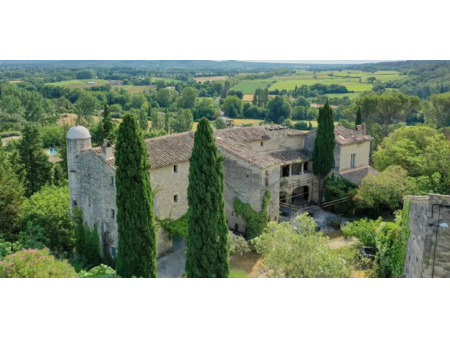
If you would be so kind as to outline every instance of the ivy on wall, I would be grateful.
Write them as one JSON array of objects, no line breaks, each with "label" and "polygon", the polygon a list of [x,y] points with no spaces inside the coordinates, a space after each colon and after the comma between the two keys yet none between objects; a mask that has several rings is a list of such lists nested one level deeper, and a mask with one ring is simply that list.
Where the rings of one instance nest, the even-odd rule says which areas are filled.
[{"label": "ivy on wall", "polygon": [[160,226],[169,233],[170,237],[174,236],[175,235],[183,238],[187,238],[188,230],[188,217],[187,213],[175,220],[174,220],[170,218],[162,219],[156,219],[157,224]]},{"label": "ivy on wall", "polygon": [[236,215],[242,217],[247,224],[247,239],[252,239],[257,237],[262,234],[263,230],[267,224],[269,217],[268,211],[268,207],[271,197],[271,193],[268,189],[264,194],[263,201],[261,211],[258,212],[254,211],[250,204],[241,202],[238,198],[234,198],[233,204],[233,208]]}]

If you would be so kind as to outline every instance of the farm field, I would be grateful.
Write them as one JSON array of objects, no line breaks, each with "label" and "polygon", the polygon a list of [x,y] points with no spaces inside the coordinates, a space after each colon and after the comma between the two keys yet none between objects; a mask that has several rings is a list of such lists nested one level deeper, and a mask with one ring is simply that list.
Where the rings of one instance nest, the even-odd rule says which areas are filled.
[{"label": "farm field", "polygon": [[[55,86],[59,86],[73,88],[88,88],[105,85],[109,83],[109,80],[98,79],[94,79],[80,80],[72,79],[74,80],[63,81],[50,83],[46,83],[46,85]],[[111,88],[122,88],[126,90],[132,94],[145,92],[155,88],[155,86],[151,85],[135,86],[137,85],[112,85]],[[95,82],[94,84],[90,84],[87,82]]]},{"label": "farm field", "polygon": [[226,76],[205,76],[203,77],[195,77],[194,80],[198,82],[215,81],[221,81],[226,79],[228,77]]},{"label": "farm field", "polygon": [[254,80],[244,80],[241,82],[232,87],[232,90],[241,91],[245,94],[254,94],[255,90],[258,88],[266,88],[270,86],[275,80],[273,77],[272,79]]},{"label": "farm field", "polygon": [[232,89],[241,91],[245,94],[253,94],[257,88],[267,88],[269,85],[269,90],[293,90],[297,87],[304,85],[310,86],[319,83],[328,85],[333,84],[344,85],[348,90],[355,93],[326,94],[330,97],[339,97],[348,96],[352,99],[356,97],[361,93],[372,89],[373,85],[367,81],[372,77],[383,82],[403,79],[408,76],[402,75],[398,72],[392,71],[381,71],[373,73],[360,71],[343,70],[341,71],[324,71],[320,72],[304,71],[300,71],[288,76],[277,76],[269,79],[247,80],[243,80],[234,86]]}]

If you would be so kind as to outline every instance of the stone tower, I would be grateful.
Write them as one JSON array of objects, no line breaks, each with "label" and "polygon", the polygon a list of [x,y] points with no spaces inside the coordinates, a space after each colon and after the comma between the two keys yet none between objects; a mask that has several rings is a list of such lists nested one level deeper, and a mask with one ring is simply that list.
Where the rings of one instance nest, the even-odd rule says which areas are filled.
[{"label": "stone tower", "polygon": [[80,126],[76,126],[69,129],[66,137],[67,151],[68,175],[69,179],[70,203],[72,212],[73,207],[81,206],[81,179],[82,173],[80,153],[87,150],[91,149],[91,135],[87,128]]}]

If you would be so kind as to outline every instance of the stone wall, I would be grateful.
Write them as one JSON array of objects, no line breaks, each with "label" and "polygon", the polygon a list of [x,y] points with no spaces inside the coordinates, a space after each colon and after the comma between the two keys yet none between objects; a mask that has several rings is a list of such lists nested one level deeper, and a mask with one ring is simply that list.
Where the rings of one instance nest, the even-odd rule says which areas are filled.
[{"label": "stone wall", "polygon": [[351,168],[351,154],[356,154],[355,161],[355,168],[361,167],[369,165],[370,145],[369,141],[364,142],[346,145],[340,145],[339,150],[340,150],[339,157],[339,168],[340,172]]},{"label": "stone wall", "polygon": [[[174,165],[150,170],[150,177],[152,189],[155,195],[154,202],[154,206],[155,216],[161,219],[169,218],[174,219],[178,219],[186,213],[188,209],[187,194],[189,171],[189,162],[176,163],[176,171],[175,173]],[[175,195],[177,196],[175,201]]]},{"label": "stone wall", "polygon": [[429,278],[450,277],[450,228],[441,226],[443,223],[450,224],[450,196],[446,195],[430,194],[427,196],[409,196],[411,203],[409,217],[409,224],[410,234],[404,270],[405,276],[411,278]]}]

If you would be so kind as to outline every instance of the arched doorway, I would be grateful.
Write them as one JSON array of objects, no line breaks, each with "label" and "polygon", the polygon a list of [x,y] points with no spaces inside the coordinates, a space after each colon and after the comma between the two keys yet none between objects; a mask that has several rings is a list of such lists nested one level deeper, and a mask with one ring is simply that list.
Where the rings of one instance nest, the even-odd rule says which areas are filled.
[{"label": "arched doorway", "polygon": [[307,186],[301,186],[303,187],[298,187],[292,192],[291,203],[292,204],[299,206],[304,204],[308,202],[309,198],[309,187]]}]

